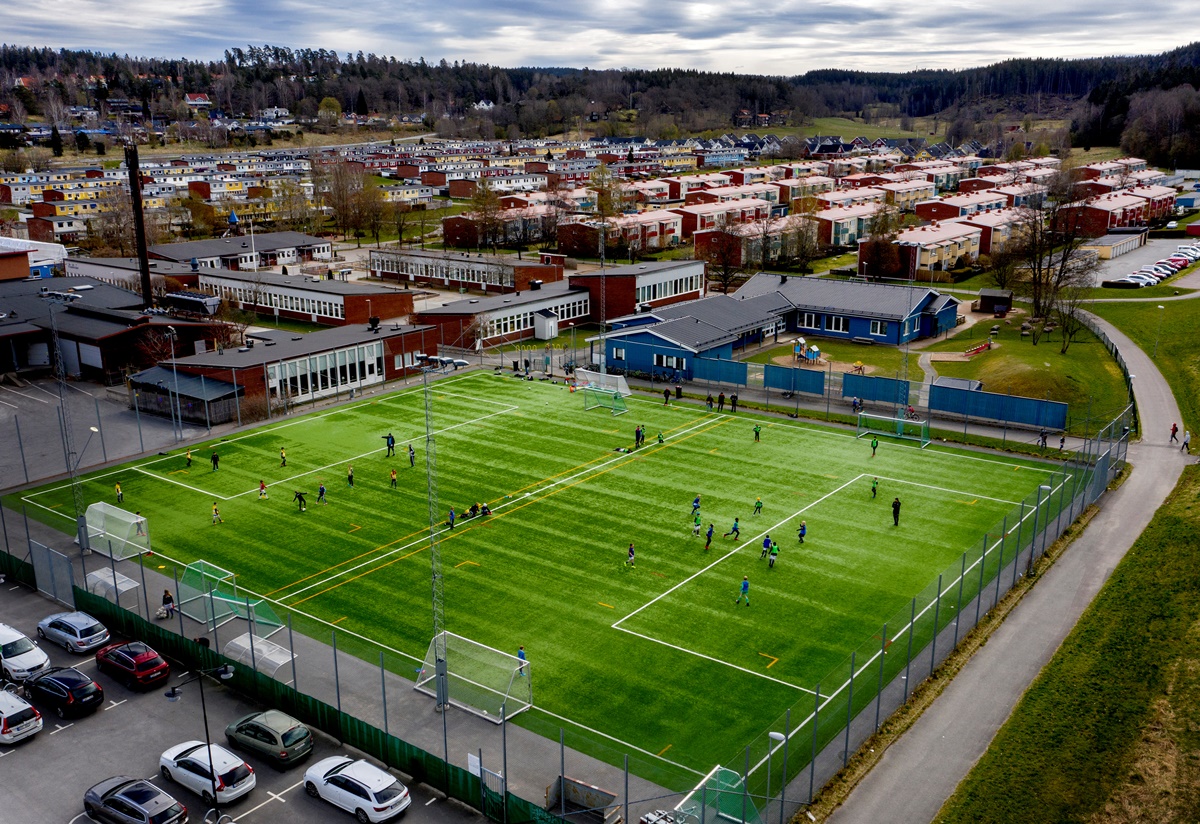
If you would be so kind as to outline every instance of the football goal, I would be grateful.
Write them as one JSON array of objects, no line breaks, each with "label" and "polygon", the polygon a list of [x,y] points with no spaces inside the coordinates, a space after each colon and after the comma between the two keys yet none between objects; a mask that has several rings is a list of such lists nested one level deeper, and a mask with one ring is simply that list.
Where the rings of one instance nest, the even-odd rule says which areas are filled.
[{"label": "football goal", "polygon": [[696,787],[683,798],[675,808],[674,821],[678,824],[715,824],[729,822],[743,822],[747,824],[761,824],[761,819],[754,799],[749,796],[742,775],[733,770],[717,765]]},{"label": "football goal", "polygon": [[878,435],[918,441],[924,449],[930,442],[928,419],[915,419],[906,417],[905,410],[898,410],[895,416],[890,416],[865,413],[859,413],[857,424],[857,437],[861,438],[868,435]]},{"label": "football goal", "polygon": [[[235,574],[200,559],[190,564],[184,570],[179,579],[176,603],[178,608],[184,615],[209,627],[219,626],[238,617],[238,598]],[[244,601],[241,610],[245,612]]]},{"label": "football goal", "polygon": [[608,408],[614,416],[629,411],[624,398],[619,392],[605,389],[599,389],[588,386],[583,389],[585,411],[597,408]]},{"label": "football goal", "polygon": [[581,388],[591,388],[602,391],[607,390],[610,394],[617,393],[623,397],[627,397],[632,394],[624,375],[611,375],[606,373],[583,369],[577,369],[575,373],[576,387]]},{"label": "football goal", "polygon": [[130,512],[104,502],[96,502],[87,507],[85,515],[89,545],[92,550],[109,556],[116,560],[121,560],[150,551],[150,539],[147,519],[137,513]]},{"label": "football goal", "polygon": [[[530,662],[452,633],[442,632],[440,639],[445,648],[446,686],[446,702],[497,724],[532,707],[532,682]],[[434,638],[431,642],[416,681],[414,688],[437,699],[437,652],[440,638]]]}]

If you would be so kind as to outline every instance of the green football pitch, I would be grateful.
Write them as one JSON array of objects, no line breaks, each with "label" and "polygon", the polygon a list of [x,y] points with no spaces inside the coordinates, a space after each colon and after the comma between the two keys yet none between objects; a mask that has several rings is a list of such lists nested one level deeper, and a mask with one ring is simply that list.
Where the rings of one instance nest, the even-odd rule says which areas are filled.
[{"label": "green football pitch", "polygon": [[[650,758],[704,773],[716,763],[739,763],[740,749],[800,702],[902,609],[1041,483],[1054,468],[1048,464],[884,438],[874,458],[868,441],[851,433],[777,418],[711,413],[703,408],[630,397],[627,415],[584,410],[583,397],[563,386],[474,373],[440,380],[432,388],[440,515],[486,501],[494,514],[440,527],[447,630],[509,653],[524,645],[533,668],[535,709],[516,719],[540,731],[566,725],[636,748]],[[239,587],[269,598],[281,616],[293,609],[422,660],[431,637],[424,396],[417,386],[195,446],[189,469],[182,450],[84,476],[84,501],[114,501],[113,484],[121,482],[126,507],[148,518],[155,552],[185,564],[199,558],[236,573]],[[70,530],[71,488],[61,483],[21,494],[30,517]],[[712,547],[692,534],[692,499],[700,494],[703,529],[714,525]],[[759,557],[767,534],[781,547],[774,569]],[[638,424],[647,426],[648,444],[628,453]],[[750,581],[750,606],[735,603],[744,575]],[[396,437],[396,457],[385,457],[383,435]],[[307,512],[292,501],[295,489],[307,493]],[[891,502],[903,502],[899,526],[893,526]],[[629,543],[636,546],[636,566],[625,565]],[[318,504],[316,488],[324,482],[329,504]],[[408,443],[417,448],[416,468],[409,468]],[[741,536],[722,537],[739,518]],[[208,464],[213,449],[220,455],[219,472]],[[270,488],[266,501],[257,494],[260,479]],[[796,536],[801,520],[808,525],[804,544]],[[215,501],[225,523],[211,523]]]}]

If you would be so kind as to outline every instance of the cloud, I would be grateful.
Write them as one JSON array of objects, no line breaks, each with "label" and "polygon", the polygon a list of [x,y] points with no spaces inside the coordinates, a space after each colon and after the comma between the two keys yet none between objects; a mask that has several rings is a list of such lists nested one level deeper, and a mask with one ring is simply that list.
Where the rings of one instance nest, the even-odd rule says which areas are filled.
[{"label": "cloud", "polygon": [[417,0],[364,0],[339,8],[321,0],[107,0],[5,0],[4,40],[14,44],[93,49],[134,55],[220,59],[225,49],[252,43],[373,53],[400,59],[459,60],[505,66],[669,67],[793,76],[819,67],[899,72],[917,68],[964,68],[1017,57],[1079,57],[1161,52],[1188,42],[1178,23],[1194,15],[1194,0],[1058,0],[961,0],[955,4],[908,4],[887,0],[645,0],[450,0],[440,3]]}]

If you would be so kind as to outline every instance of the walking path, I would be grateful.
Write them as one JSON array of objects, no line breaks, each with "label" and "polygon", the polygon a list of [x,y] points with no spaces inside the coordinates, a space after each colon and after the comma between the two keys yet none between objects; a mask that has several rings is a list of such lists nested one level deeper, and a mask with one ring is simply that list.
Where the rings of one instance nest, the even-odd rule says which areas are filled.
[{"label": "walking path", "polygon": [[1188,459],[1168,442],[1171,423],[1180,421],[1179,409],[1167,383],[1149,356],[1113,326],[1097,317],[1096,321],[1116,345],[1135,377],[1134,392],[1141,421],[1142,441],[1130,446],[1128,456],[1135,469],[1122,487],[1102,500],[1101,510],[1070,549],[1058,560],[934,703],[886,753],[829,820],[835,824],[873,824],[882,820],[895,824],[927,824],[986,750],[1030,683],[1040,672],[1175,485]]}]

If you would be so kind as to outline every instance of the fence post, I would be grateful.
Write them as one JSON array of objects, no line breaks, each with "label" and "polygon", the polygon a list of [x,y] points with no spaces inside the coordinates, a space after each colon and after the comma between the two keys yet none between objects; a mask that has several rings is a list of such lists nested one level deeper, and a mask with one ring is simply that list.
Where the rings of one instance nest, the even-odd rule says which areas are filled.
[{"label": "fence post", "polygon": [[993,606],[998,606],[1000,598],[1000,586],[1004,557],[1004,550],[1009,532],[1007,529],[1007,514],[1003,522],[1002,528],[1003,530],[1000,545],[1000,556],[998,560],[998,565],[996,579],[996,592]]},{"label": "fence post", "polygon": [[502,764],[503,787],[504,787],[503,821],[507,823],[507,815],[508,809],[507,798],[508,794],[507,787],[508,776],[507,763],[507,727],[506,704],[502,704],[501,709],[501,724]]},{"label": "fence post", "polygon": [[845,737],[844,739],[843,768],[848,764],[848,753],[851,721],[853,716],[852,712],[853,692],[855,672],[856,651],[852,651],[851,657],[847,712]]},{"label": "fence post", "polygon": [[564,729],[560,726],[560,769],[559,784],[560,806],[560,816],[565,817],[565,737]]},{"label": "fence post", "polygon": [[628,765],[629,757],[627,753],[624,756],[624,821],[629,822],[629,771]]},{"label": "fence post", "polygon": [[788,750],[790,739],[790,706],[785,713],[785,727],[783,749],[782,779],[781,788],[780,811],[780,820],[779,824],[784,824],[784,810],[786,803],[786,790],[788,782],[787,764],[788,760]]},{"label": "fence post", "polygon": [[179,635],[186,638],[185,631],[183,622],[182,597],[179,586],[179,579],[178,568],[173,565],[172,570],[175,588],[173,592],[180,600],[177,606],[176,612],[179,620]]},{"label": "fence post", "polygon": [[820,701],[820,682],[815,685],[814,698],[813,729],[811,758],[810,763],[810,782],[808,798],[808,803],[811,804],[814,798],[815,786],[815,764],[817,755],[818,737],[818,728]]},{"label": "fence post", "polygon": [[930,677],[932,677],[936,663],[936,642],[939,629],[940,609],[940,602],[943,576],[939,574],[935,599],[935,609],[933,633],[931,645],[931,660]]},{"label": "fence post", "polygon": [[248,596],[246,596],[245,601],[247,613],[248,628],[249,630],[248,634],[250,647],[252,671],[257,672],[256,659],[256,652],[254,646],[254,636],[255,622],[251,617],[251,610]]},{"label": "fence post", "polygon": [[[1025,515],[1024,511],[1025,505],[1024,498],[1020,503],[1020,516],[1017,527],[1017,533],[1016,548],[1013,561],[1014,570],[1013,575],[1012,587],[1016,586],[1021,548],[1022,544],[1021,539]],[[1035,536],[1036,534],[1036,509],[1035,511]]]},{"label": "fence post", "polygon": [[100,437],[103,458],[106,464],[108,461],[107,453],[103,429],[103,424],[101,416],[98,398],[95,398],[95,404],[97,420],[97,426]]},{"label": "fence post", "polygon": [[238,387],[236,377],[236,369],[230,371],[234,390],[234,397],[237,416],[238,426],[240,428],[242,424],[240,410],[240,399],[238,391]]},{"label": "fence post", "polygon": [[908,628],[908,647],[906,663],[905,682],[905,688],[906,692],[905,699],[906,704],[911,691],[910,671],[913,640],[913,636],[915,628],[915,606],[916,600],[914,595],[912,602],[910,622]]},{"label": "fence post", "polygon": [[121,608],[120,597],[120,589],[117,584],[114,554],[112,548],[111,539],[107,539],[108,549],[109,547],[110,569],[112,577],[116,607]]},{"label": "fence post", "polygon": [[209,610],[211,618],[213,637],[213,648],[219,652],[220,648],[216,618],[215,607],[215,601],[213,598],[213,588],[210,583],[208,592],[209,598]]},{"label": "fence post", "polygon": [[287,617],[288,623],[289,652],[291,656],[292,677],[292,688],[298,690],[297,672],[296,665],[296,659],[292,626],[292,617],[290,612]]},{"label": "fence post", "polygon": [[69,456],[67,452],[67,441],[66,432],[64,424],[61,405],[56,408],[60,427],[61,439],[64,457],[64,467],[69,475],[72,469]]},{"label": "fence post", "polygon": [[23,441],[20,430],[18,417],[14,414],[14,424],[16,429],[17,441],[19,448],[26,485],[30,481],[23,446]]},{"label": "fence post", "polygon": [[743,777],[742,824],[747,824],[747,809],[749,798],[748,778],[749,774],[750,758],[750,748],[748,744],[745,748],[745,763]]},{"label": "fence post", "polygon": [[986,554],[988,550],[987,542],[988,538],[986,532],[982,542],[982,550],[980,564],[980,572],[978,588],[976,600],[977,606],[975,621],[974,626],[978,626],[980,620],[982,597],[985,581]]},{"label": "fence post", "polygon": [[[337,708],[340,716],[342,711],[340,691],[340,678],[337,653],[336,629],[331,630],[332,642],[332,648],[335,682],[335,689]],[[341,722],[339,717],[339,731],[341,728]]]},{"label": "fence post", "polygon": [[138,553],[139,561],[139,565],[141,573],[143,597],[145,608],[145,614],[147,622],[152,620],[152,614],[150,610],[148,598],[148,593],[145,574],[144,557],[143,553]]},{"label": "fence post", "polygon": [[379,657],[380,663],[381,685],[381,693],[383,716],[383,724],[385,737],[389,734],[388,726],[387,709],[386,674],[384,659],[384,652],[380,649]]},{"label": "fence post", "polygon": [[206,391],[204,374],[200,375],[202,386],[202,393],[204,396],[204,407],[205,411],[206,427],[208,434],[211,434],[211,424],[209,412],[209,402]]},{"label": "fence post", "polygon": [[964,551],[962,561],[962,568],[960,573],[959,582],[958,602],[956,607],[954,641],[953,648],[957,648],[959,628],[961,617],[961,606],[965,573],[966,554]]},{"label": "fence post", "polygon": [[139,394],[135,389],[133,393],[134,398],[135,418],[137,426],[139,438],[139,452],[144,453],[145,451],[143,435],[140,420]]},{"label": "fence post", "polygon": [[879,672],[877,690],[877,697],[874,730],[878,733],[884,672],[884,659],[886,655],[887,643],[887,624],[884,622],[881,633],[881,652],[879,660]]}]

